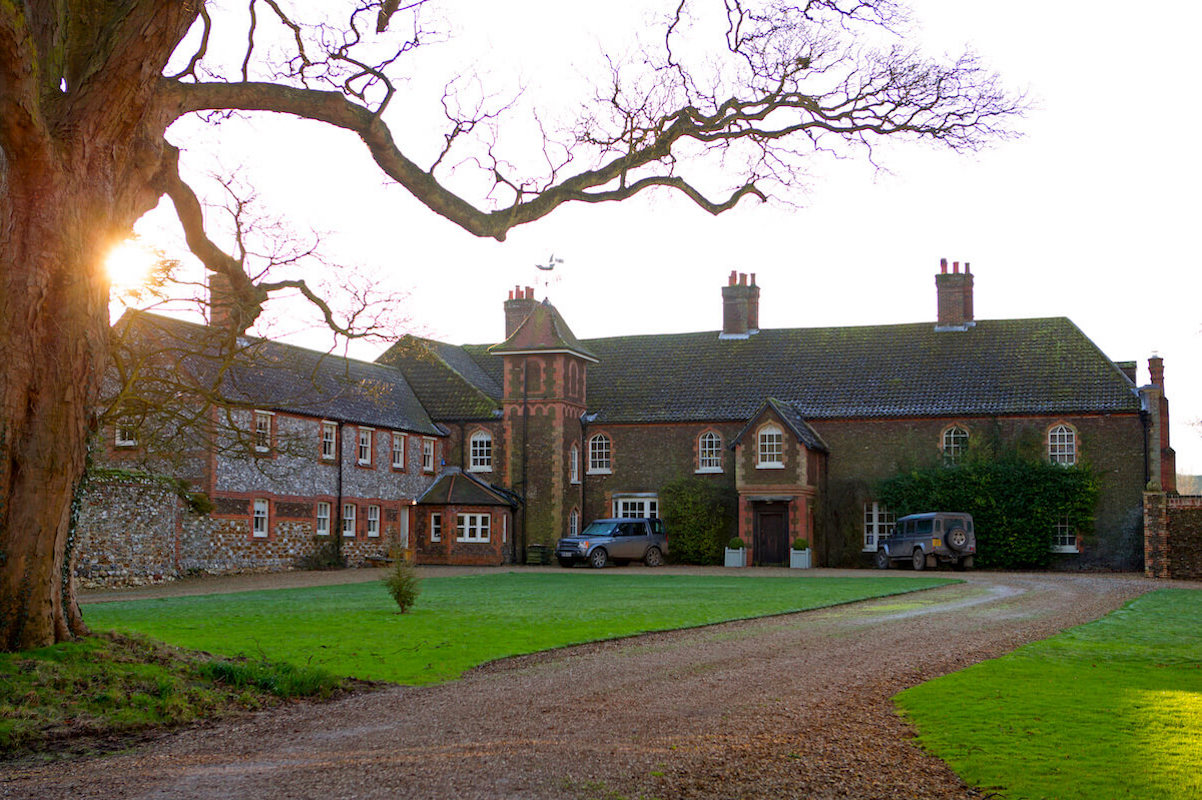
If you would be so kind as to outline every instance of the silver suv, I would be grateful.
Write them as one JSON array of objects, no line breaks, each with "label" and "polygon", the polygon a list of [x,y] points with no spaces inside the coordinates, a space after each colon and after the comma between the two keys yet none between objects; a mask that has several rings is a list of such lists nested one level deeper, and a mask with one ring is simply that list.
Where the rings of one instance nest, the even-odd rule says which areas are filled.
[{"label": "silver suv", "polygon": [[879,541],[874,564],[880,569],[887,569],[898,561],[908,561],[916,571],[943,562],[960,568],[973,566],[976,547],[974,527],[971,514],[960,512],[931,512],[906,516],[896,521],[894,533]]},{"label": "silver suv", "polygon": [[578,536],[559,539],[555,551],[559,564],[564,567],[569,567],[578,562],[587,562],[594,568],[603,568],[611,561],[617,564],[623,564],[633,560],[641,560],[649,567],[661,566],[668,549],[665,526],[662,520],[654,518],[614,518],[597,520],[591,523]]}]

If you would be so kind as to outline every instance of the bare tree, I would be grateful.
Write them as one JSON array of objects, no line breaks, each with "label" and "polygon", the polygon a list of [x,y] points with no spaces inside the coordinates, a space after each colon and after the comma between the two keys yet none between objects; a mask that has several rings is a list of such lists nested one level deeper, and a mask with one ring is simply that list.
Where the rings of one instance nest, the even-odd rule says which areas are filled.
[{"label": "bare tree", "polygon": [[[786,194],[816,152],[873,157],[872,146],[881,139],[928,140],[959,151],[1005,136],[1022,105],[969,55],[947,64],[930,61],[897,45],[877,51],[858,44],[875,33],[895,34],[904,18],[890,0],[674,0],[662,16],[662,47],[628,63],[613,62],[608,82],[568,130],[542,130],[541,167],[520,172],[504,154],[497,134],[504,129],[506,102],[458,102],[452,86],[444,99],[445,132],[442,150],[424,164],[396,143],[411,117],[398,91],[409,57],[432,38],[424,20],[433,1],[346,0],[337,23],[327,5],[245,0],[240,11],[201,0],[64,0],[53,2],[0,2],[0,322],[4,355],[0,388],[0,648],[13,651],[64,640],[85,632],[64,566],[72,492],[83,471],[109,346],[104,256],[164,194],[172,200],[190,250],[229,287],[231,333],[250,326],[273,291],[289,290],[321,302],[303,281],[256,281],[236,253],[223,252],[206,233],[198,194],[183,178],[168,126],[188,114],[271,113],[313,120],[355,133],[384,174],[431,210],[473,235],[503,240],[511,228],[540,219],[564,204],[623,200],[655,186],[674,190],[715,215],[746,198]],[[479,206],[455,191],[451,173],[464,165],[480,167],[488,183]],[[240,25],[241,59],[224,64],[210,43]],[[719,46],[698,54],[710,5],[720,17]]]}]

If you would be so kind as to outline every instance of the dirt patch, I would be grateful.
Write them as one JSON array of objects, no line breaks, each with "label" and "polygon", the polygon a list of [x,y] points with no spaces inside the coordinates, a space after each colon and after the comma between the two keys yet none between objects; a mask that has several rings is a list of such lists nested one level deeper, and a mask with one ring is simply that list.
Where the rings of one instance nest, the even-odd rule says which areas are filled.
[{"label": "dirt patch", "polygon": [[831,609],[576,647],[487,665],[450,684],[420,688],[400,687],[323,706],[299,705],[166,737],[129,754],[21,770],[5,776],[0,792],[9,797],[52,798],[108,797],[539,798],[793,798],[978,798],[940,761],[918,749],[888,698],[909,686],[1101,616],[1142,592],[1164,585],[1133,576],[967,574],[968,582],[902,598],[897,596]]}]

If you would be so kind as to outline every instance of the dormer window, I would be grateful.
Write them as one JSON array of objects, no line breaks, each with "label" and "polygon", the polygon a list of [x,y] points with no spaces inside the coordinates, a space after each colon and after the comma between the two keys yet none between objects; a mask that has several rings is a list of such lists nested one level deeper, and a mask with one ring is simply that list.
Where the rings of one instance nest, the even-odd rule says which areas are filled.
[{"label": "dormer window", "polygon": [[767,425],[759,429],[757,447],[757,468],[766,469],[783,468],[783,433],[780,428],[774,425]]}]

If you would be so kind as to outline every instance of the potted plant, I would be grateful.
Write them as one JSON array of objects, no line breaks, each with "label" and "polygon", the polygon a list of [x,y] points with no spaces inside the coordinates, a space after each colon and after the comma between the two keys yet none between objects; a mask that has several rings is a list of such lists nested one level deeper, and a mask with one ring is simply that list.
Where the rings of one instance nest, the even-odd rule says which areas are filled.
[{"label": "potted plant", "polygon": [[745,543],[740,537],[734,537],[729,541],[725,550],[725,567],[745,567]]},{"label": "potted plant", "polygon": [[811,568],[811,555],[808,541],[804,538],[798,538],[793,541],[790,556],[790,567],[796,569],[807,569]]}]

